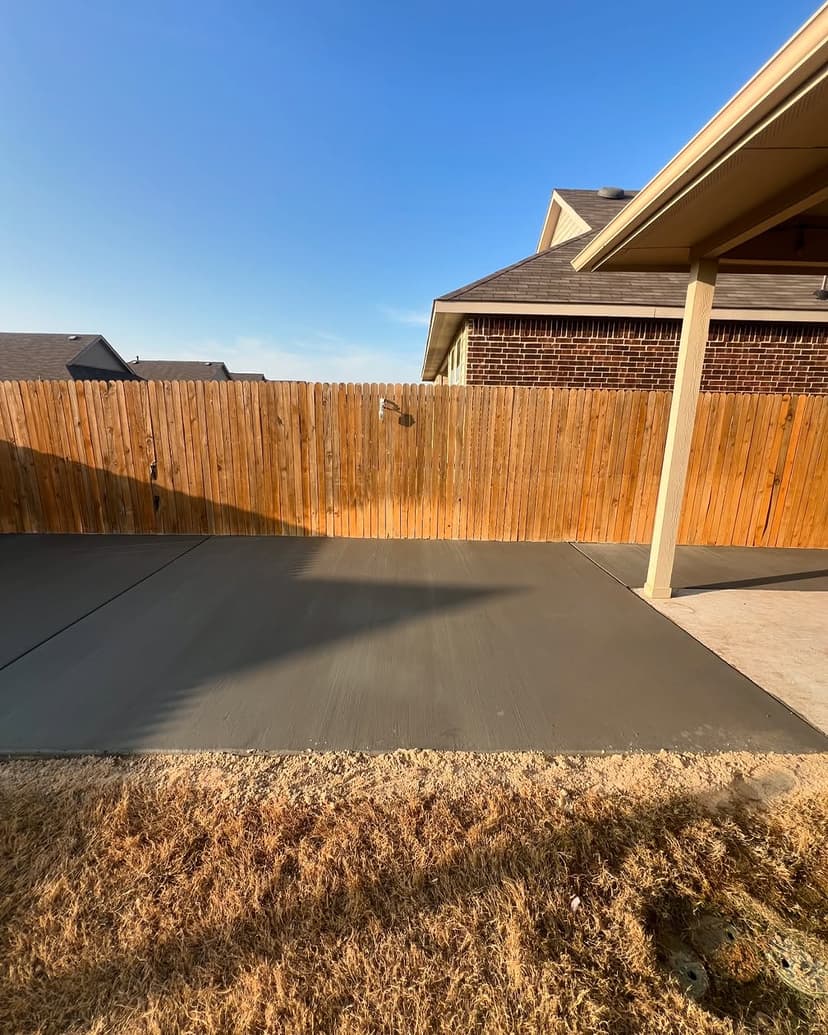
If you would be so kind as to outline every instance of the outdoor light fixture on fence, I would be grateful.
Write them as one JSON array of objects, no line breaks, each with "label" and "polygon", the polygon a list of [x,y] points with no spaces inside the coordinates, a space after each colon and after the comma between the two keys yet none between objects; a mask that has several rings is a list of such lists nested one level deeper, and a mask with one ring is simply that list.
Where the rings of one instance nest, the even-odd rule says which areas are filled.
[{"label": "outdoor light fixture on fence", "polygon": [[398,404],[385,397],[381,397],[379,401],[379,419],[382,420],[386,409],[396,412],[401,412]]}]

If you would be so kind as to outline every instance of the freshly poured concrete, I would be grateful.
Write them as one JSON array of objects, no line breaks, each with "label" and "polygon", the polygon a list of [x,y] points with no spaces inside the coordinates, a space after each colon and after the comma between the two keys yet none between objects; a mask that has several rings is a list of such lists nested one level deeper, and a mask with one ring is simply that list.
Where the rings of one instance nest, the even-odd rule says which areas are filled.
[{"label": "freshly poured concrete", "polygon": [[201,541],[203,536],[165,536],[0,535],[0,616],[0,668],[44,640],[159,569]]},{"label": "freshly poured concrete", "polygon": [[[673,582],[674,590],[761,589],[776,591],[828,591],[828,550],[690,546],[678,546],[676,553]],[[649,546],[636,544],[577,544],[576,548],[627,586],[637,588],[644,585],[649,557]]]},{"label": "freshly poured concrete", "polygon": [[[652,606],[821,729],[828,732],[828,550],[797,550],[678,547],[675,584],[678,588],[671,600],[651,601]],[[602,544],[578,547],[631,587],[642,585],[647,563],[647,547]]]},{"label": "freshly poured concrete", "polygon": [[[508,750],[587,751],[677,749],[825,750],[827,740],[568,545],[213,537],[196,546],[61,632],[30,603],[26,643],[46,641],[0,671],[0,751],[53,751],[228,748],[385,750],[400,747]],[[75,586],[53,578],[60,541],[53,537],[40,551],[33,539],[24,560],[33,594],[64,596],[67,612]],[[88,540],[98,554],[96,569],[126,574],[122,546],[103,537]],[[10,620],[15,605],[4,593],[0,623]]]}]

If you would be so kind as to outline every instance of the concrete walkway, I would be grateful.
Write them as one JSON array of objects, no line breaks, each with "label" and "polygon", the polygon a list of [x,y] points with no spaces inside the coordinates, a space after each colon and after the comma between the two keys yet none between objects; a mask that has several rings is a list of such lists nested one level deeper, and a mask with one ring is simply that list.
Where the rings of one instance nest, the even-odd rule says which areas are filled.
[{"label": "concrete walkway", "polygon": [[[651,605],[739,670],[823,730],[828,733],[828,550],[679,547],[677,553],[675,594],[670,600],[652,601]],[[647,566],[648,547],[604,544],[578,547],[629,587],[642,586]]]},{"label": "concrete walkway", "polygon": [[677,749],[826,750],[826,739],[642,601],[569,544],[492,543],[254,538],[53,537],[0,538],[4,591],[0,608],[0,750],[15,752],[167,749],[368,750],[420,747],[486,750],[538,749],[553,752]]}]

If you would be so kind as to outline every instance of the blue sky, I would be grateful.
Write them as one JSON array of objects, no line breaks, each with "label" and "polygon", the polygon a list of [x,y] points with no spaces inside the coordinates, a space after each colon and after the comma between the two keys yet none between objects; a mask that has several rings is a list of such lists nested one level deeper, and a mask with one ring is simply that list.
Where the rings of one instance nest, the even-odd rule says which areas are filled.
[{"label": "blue sky", "polygon": [[533,252],[551,188],[644,184],[814,10],[817,1],[696,0],[691,18],[685,4],[668,2],[496,4],[478,3],[163,3],[5,3],[0,36],[0,187],[3,245],[0,249],[0,330],[101,332],[127,357],[224,359],[237,370],[258,369],[277,379],[417,381],[431,299]]}]

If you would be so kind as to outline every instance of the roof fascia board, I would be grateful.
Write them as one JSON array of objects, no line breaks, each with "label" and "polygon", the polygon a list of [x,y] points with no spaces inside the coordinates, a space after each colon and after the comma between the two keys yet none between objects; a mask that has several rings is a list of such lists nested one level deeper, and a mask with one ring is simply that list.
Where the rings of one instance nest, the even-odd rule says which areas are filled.
[{"label": "roof fascia board", "polygon": [[828,2],[824,4],[811,18],[692,139],[573,260],[573,266],[577,271],[597,269],[639,230],[679,195],[687,186],[707,172],[757,128],[764,128],[795,95],[797,99],[821,78],[828,53]]},{"label": "roof fascia board", "polygon": [[[600,305],[551,303],[471,302],[436,302],[435,311],[461,315],[489,314],[494,315],[538,315],[667,318],[682,319],[684,306],[616,305]],[[828,323],[828,310],[810,310],[727,308],[713,308],[713,319],[719,321]]]},{"label": "roof fascia board", "polygon": [[[762,148],[749,148],[749,144],[816,86],[821,85],[828,77],[828,67],[812,79],[710,165],[701,171],[698,176],[668,200],[652,215],[633,230],[617,245],[611,246],[602,260],[602,264],[606,263],[619,251],[625,248],[673,207],[698,188],[703,181],[711,178],[736,155],[741,151],[762,150]],[[691,249],[682,249],[686,254],[686,261],[675,269],[686,271],[695,258],[712,257],[698,246]],[[772,226],[785,219],[787,215],[778,215],[768,221],[766,225]],[[805,209],[815,202],[809,198],[804,201],[799,210]],[[818,171],[816,176],[824,175],[824,169]],[[664,268],[655,265],[654,271]],[[580,257],[576,256],[573,266]],[[590,244],[583,252],[590,250]]]},{"label": "roof fascia board", "polygon": [[548,248],[558,222],[561,211],[557,196],[557,192],[553,189],[548,205],[537,246],[536,253],[540,253]]}]

